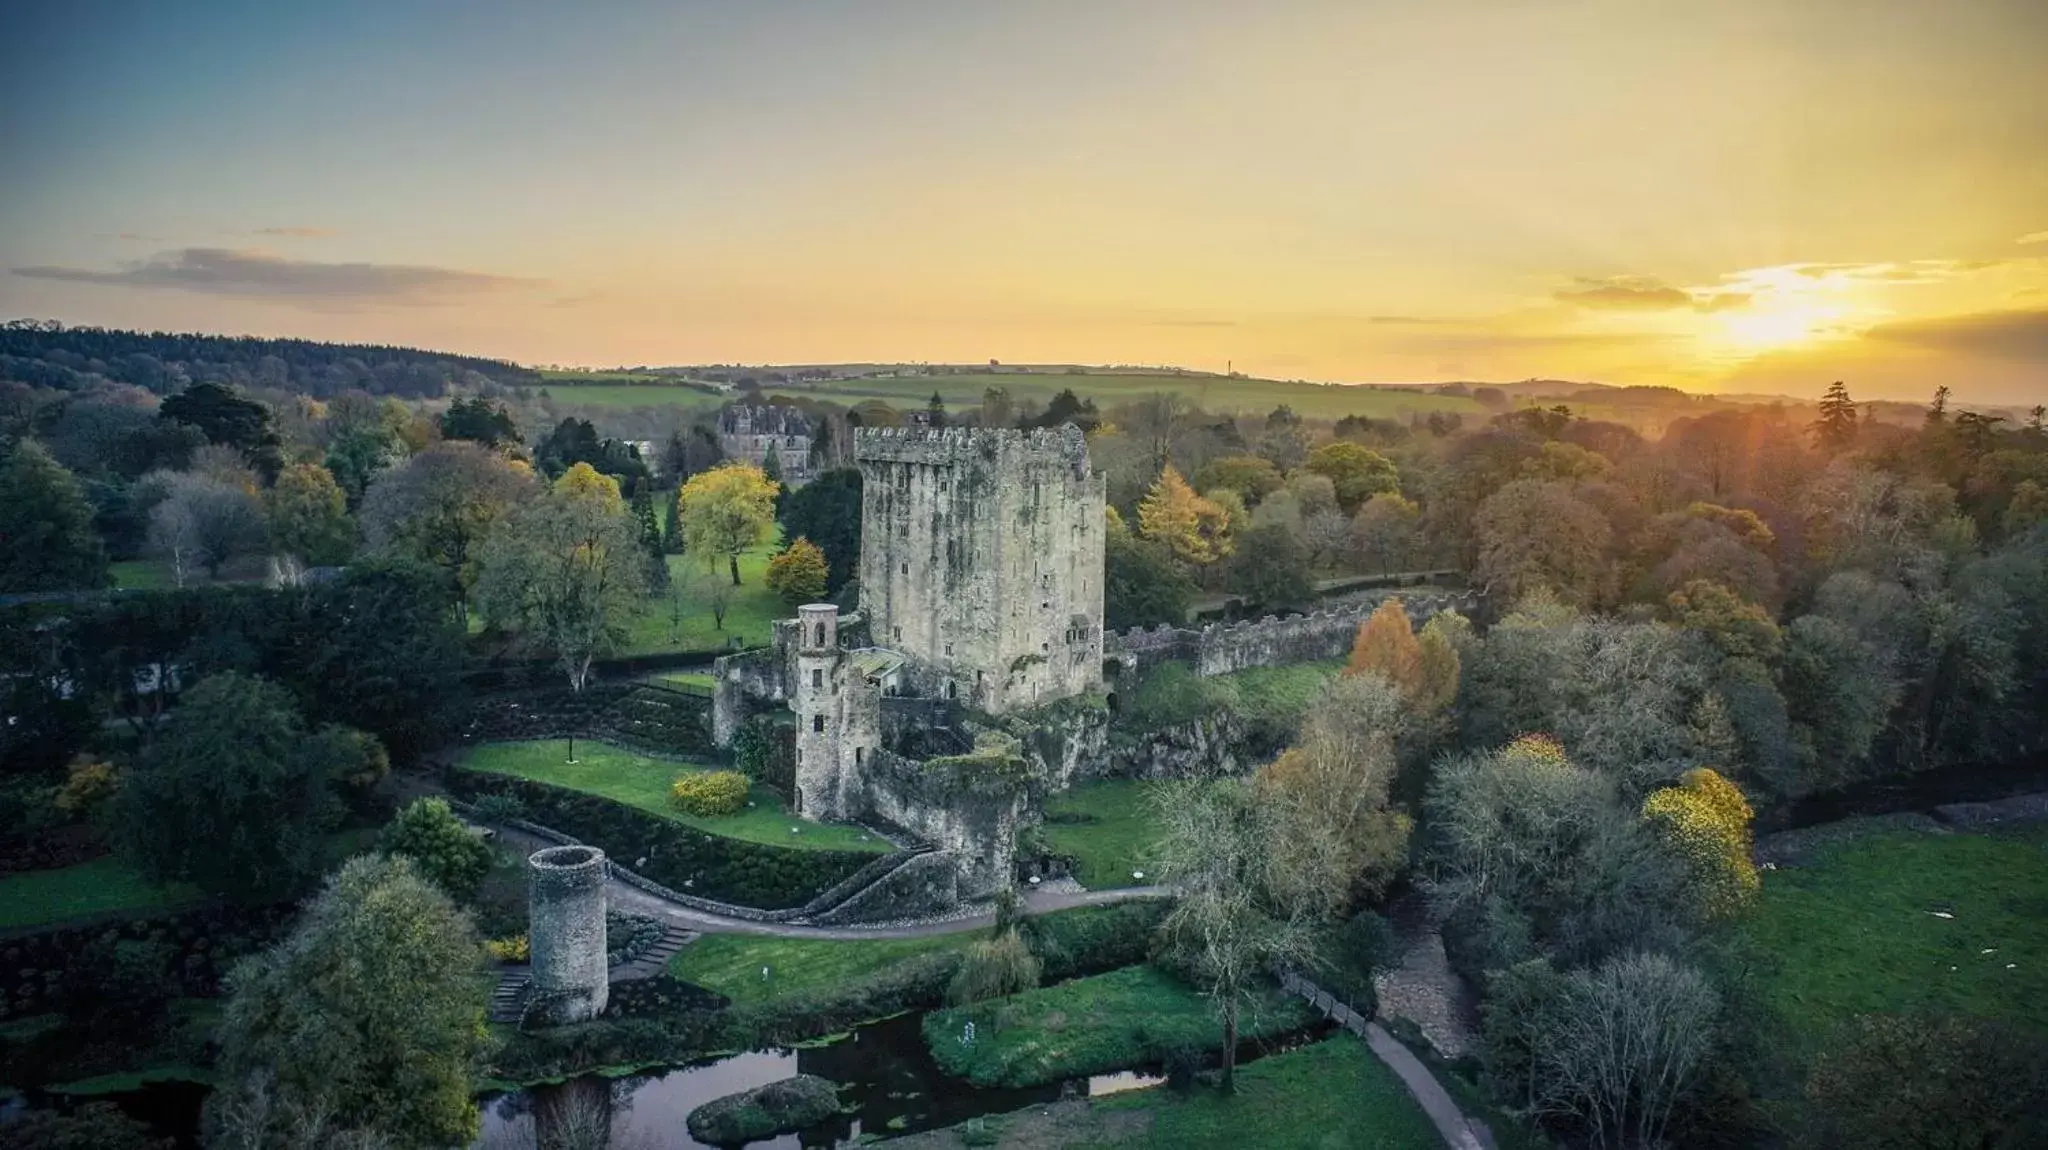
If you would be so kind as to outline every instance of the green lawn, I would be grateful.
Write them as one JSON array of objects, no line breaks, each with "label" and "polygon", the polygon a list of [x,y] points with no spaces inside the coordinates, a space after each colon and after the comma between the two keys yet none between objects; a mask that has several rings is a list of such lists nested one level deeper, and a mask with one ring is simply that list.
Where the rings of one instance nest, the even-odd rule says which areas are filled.
[{"label": "green lawn", "polygon": [[983,932],[965,932],[908,939],[839,940],[808,938],[782,938],[737,934],[708,934],[683,948],[669,962],[668,973],[726,996],[743,1005],[804,996],[848,986],[915,955],[963,948]]},{"label": "green lawn", "polygon": [[618,653],[626,655],[725,650],[737,639],[743,647],[764,646],[772,640],[772,624],[777,618],[793,618],[796,613],[765,585],[765,567],[780,543],[764,545],[740,556],[742,584],[733,595],[721,629],[692,582],[702,576],[704,568],[687,562],[684,556],[667,557],[671,578],[670,589],[651,593],[643,611],[629,623],[628,638]]},{"label": "green lawn", "polygon": [[654,674],[647,681],[688,693],[709,697],[715,692],[716,677],[709,672],[689,671],[677,671]]},{"label": "green lawn", "polygon": [[[1055,852],[1076,859],[1075,877],[1086,886],[1095,889],[1147,885],[1154,880],[1148,849],[1157,842],[1157,831],[1143,801],[1147,783],[1129,780],[1104,780],[1084,783],[1051,797],[1046,804],[1045,839]],[[1144,872],[1145,878],[1134,877],[1134,872]]]},{"label": "green lawn", "polygon": [[606,797],[668,819],[723,836],[786,847],[886,852],[895,848],[858,827],[807,822],[790,815],[775,792],[756,784],[749,793],[751,807],[731,816],[704,818],[685,814],[670,804],[669,785],[682,773],[717,768],[656,759],[598,741],[576,740],[577,762],[569,764],[567,740],[546,740],[482,745],[471,750],[463,762],[469,768],[539,781]]},{"label": "green lawn", "polygon": [[110,563],[109,568],[117,588],[150,590],[168,588],[175,585],[170,570],[161,561],[137,559]]},{"label": "green lawn", "polygon": [[[1220,1047],[1222,1030],[1212,1003],[1186,984],[1149,965],[1139,965],[991,1001],[929,1013],[923,1025],[927,1043],[940,1067],[979,1086],[1023,1087],[1157,1063],[1178,1051],[1199,1052]],[[1306,1025],[1315,1015],[1305,1002],[1268,987],[1239,1018],[1242,1038],[1280,1035]],[[971,1043],[962,1040],[969,1022],[975,1027]]]},{"label": "green lawn", "polygon": [[1814,1050],[1839,1022],[1859,1013],[1929,1011],[1998,1018],[2039,1030],[2048,1028],[2048,827],[2037,826],[2013,833],[1939,835],[1905,831],[1876,833],[1826,848],[1808,865],[1765,872],[1760,907],[1744,929],[1748,941],[1768,956],[1760,987],[1795,1052]]},{"label": "green lawn", "polygon": [[145,881],[137,872],[113,856],[58,869],[26,872],[0,877],[0,927],[30,926],[103,912],[176,909],[202,901],[198,889],[182,884],[158,885]]}]

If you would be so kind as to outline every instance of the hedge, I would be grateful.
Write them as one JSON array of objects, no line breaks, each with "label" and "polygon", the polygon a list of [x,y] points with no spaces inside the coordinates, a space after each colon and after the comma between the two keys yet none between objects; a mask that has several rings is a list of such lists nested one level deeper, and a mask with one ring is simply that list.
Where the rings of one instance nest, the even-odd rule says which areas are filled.
[{"label": "hedge", "polygon": [[705,758],[719,754],[711,733],[711,699],[646,684],[594,684],[579,692],[548,690],[498,696],[477,704],[463,734],[467,741],[519,741],[572,735],[601,740],[658,755]]},{"label": "hedge", "polygon": [[715,835],[661,818],[607,798],[519,778],[451,766],[446,775],[448,788],[458,797],[473,803],[487,794],[516,796],[532,821],[604,850],[613,861],[673,890],[746,907],[771,910],[797,908],[874,860],[874,853],[783,848]]},{"label": "hedge", "polygon": [[671,785],[671,798],[677,808],[690,815],[701,817],[716,817],[734,814],[744,808],[749,790],[749,780],[744,774],[730,770],[688,773],[678,777]]},{"label": "hedge", "polygon": [[256,908],[216,906],[184,913],[37,931],[0,940],[0,1020],[89,1005],[103,994],[118,949],[124,944],[145,944],[149,954],[162,956],[165,993],[202,997],[220,994],[222,979],[234,961],[274,942],[287,926],[294,907],[287,904]]}]

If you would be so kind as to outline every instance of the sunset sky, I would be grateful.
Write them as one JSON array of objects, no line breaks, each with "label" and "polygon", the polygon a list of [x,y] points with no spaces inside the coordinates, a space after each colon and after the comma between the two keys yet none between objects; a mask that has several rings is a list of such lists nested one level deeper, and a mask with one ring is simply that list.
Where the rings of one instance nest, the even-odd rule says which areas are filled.
[{"label": "sunset sky", "polygon": [[1939,383],[1976,402],[2048,402],[2048,4],[2038,0],[1779,0],[1445,3],[1064,0],[666,3],[70,1],[0,6],[0,318],[409,343],[551,364],[957,360],[1160,364],[1338,381],[1564,378],[1806,395],[1841,377],[1859,397],[1923,398]]}]

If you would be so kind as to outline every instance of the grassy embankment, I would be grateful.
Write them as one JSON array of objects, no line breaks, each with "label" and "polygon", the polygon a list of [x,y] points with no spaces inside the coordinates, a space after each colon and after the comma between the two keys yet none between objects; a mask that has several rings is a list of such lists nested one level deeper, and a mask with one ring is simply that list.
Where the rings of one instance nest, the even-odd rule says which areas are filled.
[{"label": "grassy embankment", "polygon": [[1328,1039],[1243,1066],[1238,1072],[1236,1092],[1228,1096],[1206,1088],[1185,1094],[1158,1087],[1012,1112],[885,1144],[909,1150],[998,1145],[1151,1147],[1176,1149],[1258,1147],[1268,1150],[1429,1150],[1442,1144],[1430,1121],[1394,1075],[1356,1037],[1340,1031]]},{"label": "grassy embankment", "polygon": [[[933,1012],[923,1022],[927,1043],[940,1067],[979,1086],[1024,1087],[1162,1062],[1177,1055],[1197,1057],[1220,1046],[1222,1030],[1212,1003],[1189,986],[1152,966],[1143,964],[969,1006]],[[1242,1039],[1278,1036],[1305,1026],[1316,1016],[1306,1003],[1270,987],[1239,1018]],[[973,1024],[972,1041],[963,1038],[969,1022]]]},{"label": "grassy embankment", "polygon": [[1902,831],[1869,834],[1824,849],[1807,865],[1766,872],[1758,911],[1743,929],[1746,941],[1769,959],[1760,979],[1760,994],[1779,1027],[1786,1050],[1799,1063],[1824,1046],[1837,1026],[1857,1014],[1926,1012],[1995,1018],[2039,1031],[2048,1031],[2048,825],[2002,833],[1941,835]]},{"label": "grassy embankment", "polygon": [[131,867],[115,857],[108,856],[64,868],[16,873],[0,878],[0,927],[29,926],[114,911],[172,911],[204,901],[200,890],[185,884],[157,884],[149,882]]},{"label": "grassy embankment", "polygon": [[758,784],[749,791],[751,806],[734,815],[708,818],[685,814],[671,804],[669,786],[680,774],[717,768],[656,759],[598,741],[576,740],[577,762],[569,763],[566,740],[545,740],[481,745],[470,750],[463,764],[472,769],[533,780],[602,796],[713,834],[782,847],[888,852],[894,847],[857,827],[806,822],[791,815],[775,792]]}]

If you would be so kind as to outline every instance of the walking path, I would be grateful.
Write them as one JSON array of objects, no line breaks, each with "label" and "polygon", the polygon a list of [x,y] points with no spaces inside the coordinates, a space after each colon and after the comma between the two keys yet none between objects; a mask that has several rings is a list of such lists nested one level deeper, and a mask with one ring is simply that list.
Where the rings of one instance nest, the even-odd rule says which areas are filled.
[{"label": "walking path", "polygon": [[1465,981],[1450,967],[1439,930],[1430,915],[1425,896],[1413,891],[1397,900],[1387,911],[1400,948],[1400,963],[1374,975],[1379,1016],[1413,1022],[1439,1057],[1456,1059],[1476,1048],[1477,999]]},{"label": "walking path", "polygon": [[1320,988],[1290,972],[1281,976],[1284,989],[1299,995],[1349,1031],[1364,1039],[1374,1054],[1393,1071],[1429,1117],[1451,1150],[1494,1150],[1493,1138],[1483,1123],[1466,1116],[1437,1079],[1418,1058],[1376,1022],[1364,1018]]}]

